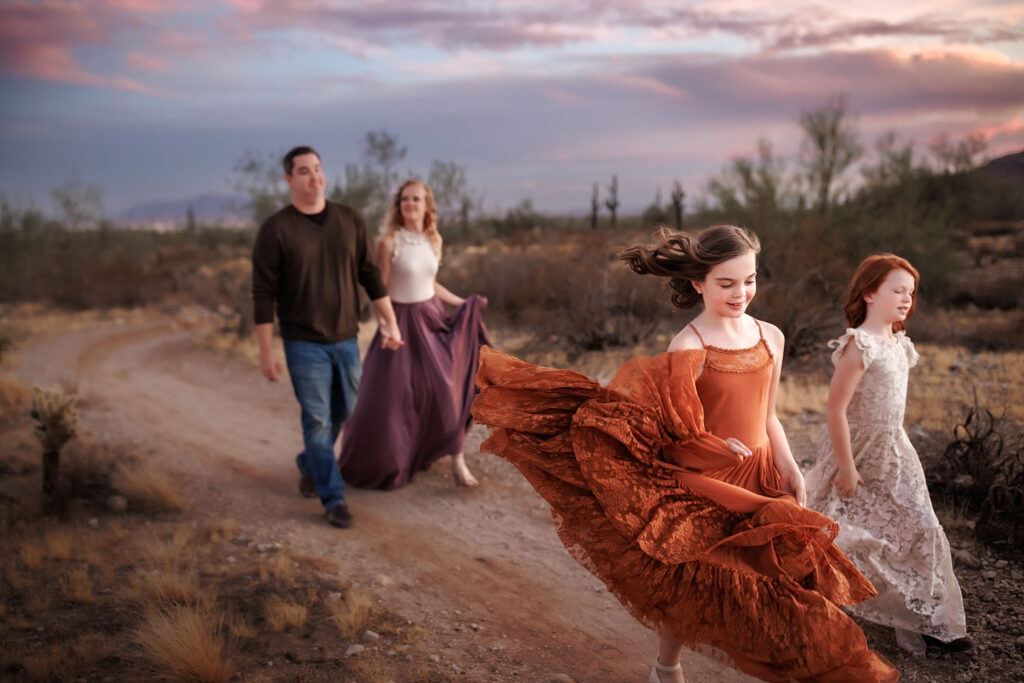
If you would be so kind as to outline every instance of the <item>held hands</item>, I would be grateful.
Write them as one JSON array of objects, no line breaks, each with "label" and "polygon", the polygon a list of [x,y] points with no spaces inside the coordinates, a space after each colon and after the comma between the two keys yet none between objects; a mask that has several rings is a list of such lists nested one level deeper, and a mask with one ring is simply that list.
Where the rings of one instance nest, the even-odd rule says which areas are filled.
[{"label": "held hands", "polygon": [[380,320],[379,327],[382,338],[382,347],[387,350],[393,351],[398,349],[405,344],[401,337],[401,333],[396,325],[393,327]]},{"label": "held hands", "polygon": [[735,438],[730,437],[724,440],[729,449],[744,459],[750,456],[752,453],[742,442]]},{"label": "held hands", "polygon": [[858,485],[863,485],[864,483],[855,466],[851,468],[840,468],[834,484],[836,491],[841,497],[850,498],[855,495]]},{"label": "held hands", "polygon": [[260,369],[263,376],[269,381],[276,382],[283,371],[281,362],[277,355],[272,351],[265,353],[260,353]]}]

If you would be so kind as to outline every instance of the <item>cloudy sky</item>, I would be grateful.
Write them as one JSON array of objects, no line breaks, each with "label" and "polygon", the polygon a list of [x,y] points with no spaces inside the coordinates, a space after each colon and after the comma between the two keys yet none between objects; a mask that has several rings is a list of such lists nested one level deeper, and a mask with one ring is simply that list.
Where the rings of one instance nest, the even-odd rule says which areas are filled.
[{"label": "cloudy sky", "polygon": [[889,129],[922,149],[941,132],[957,139],[978,131],[988,137],[988,157],[1024,150],[1024,3],[995,0],[869,0],[834,2],[730,0],[417,0],[0,0],[0,192],[10,200],[50,210],[49,192],[75,174],[101,186],[108,215],[140,201],[231,191],[233,167],[248,149],[266,157],[300,143],[318,147],[331,178],[357,157],[366,131],[386,129],[410,150],[403,166],[423,174],[433,158],[461,163],[491,209],[507,208],[527,197],[545,211],[587,211],[592,183],[618,175],[624,206],[643,207],[678,177],[693,194],[733,156],[754,153],[759,138],[769,138],[782,156],[795,157],[799,143],[798,115],[840,94],[846,96],[866,146]]}]

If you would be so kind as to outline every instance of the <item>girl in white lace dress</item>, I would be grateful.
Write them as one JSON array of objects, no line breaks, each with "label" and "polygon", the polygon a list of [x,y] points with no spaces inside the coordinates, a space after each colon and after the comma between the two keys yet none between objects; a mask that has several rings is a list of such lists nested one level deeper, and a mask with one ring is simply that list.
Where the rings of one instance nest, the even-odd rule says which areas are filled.
[{"label": "girl in white lace dress", "polygon": [[845,310],[849,326],[845,334],[830,343],[835,371],[829,390],[826,421],[816,464],[807,474],[808,505],[838,522],[841,528],[835,543],[847,554],[878,591],[878,596],[847,609],[861,618],[894,628],[899,647],[915,654],[924,654],[927,643],[950,652],[968,649],[962,594],[953,570],[948,541],[932,507],[920,461],[903,427],[909,370],[919,358],[902,325],[913,313],[919,274],[905,259],[889,254],[871,256],[861,264],[851,284]]}]

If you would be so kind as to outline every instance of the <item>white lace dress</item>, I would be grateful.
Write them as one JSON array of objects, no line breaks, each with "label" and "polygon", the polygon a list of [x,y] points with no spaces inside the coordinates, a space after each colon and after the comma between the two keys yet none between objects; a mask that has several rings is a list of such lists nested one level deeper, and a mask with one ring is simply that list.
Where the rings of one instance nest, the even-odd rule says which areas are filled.
[{"label": "white lace dress", "polygon": [[827,428],[823,431],[816,464],[805,476],[808,493],[808,506],[836,520],[841,528],[836,543],[875,586],[878,596],[848,609],[854,614],[872,622],[935,637],[946,642],[966,636],[965,616],[960,586],[953,572],[948,540],[932,508],[920,460],[903,427],[909,369],[918,361],[918,354],[904,332],[897,333],[894,345],[861,329],[850,329],[837,340],[830,342],[833,364],[837,364],[846,346],[853,341],[862,352],[865,370],[847,410],[854,462],[864,483],[852,498],[840,497],[833,488],[838,470]]}]

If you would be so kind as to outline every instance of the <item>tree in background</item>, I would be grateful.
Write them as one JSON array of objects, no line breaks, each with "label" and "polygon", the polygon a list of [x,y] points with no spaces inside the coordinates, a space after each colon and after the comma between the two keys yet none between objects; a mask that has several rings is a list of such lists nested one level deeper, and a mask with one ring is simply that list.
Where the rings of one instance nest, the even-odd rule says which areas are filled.
[{"label": "tree in background", "polygon": [[709,180],[707,191],[721,209],[722,213],[732,217],[732,221],[752,229],[759,234],[771,230],[777,223],[781,210],[791,204],[785,172],[785,162],[775,155],[770,141],[763,138],[758,142],[757,157],[740,156],[734,157],[723,171]]},{"label": "tree in background", "polygon": [[807,185],[814,202],[814,211],[820,215],[826,214],[843,193],[842,176],[864,152],[858,140],[856,124],[848,113],[845,98],[839,95],[820,108],[802,113],[798,119],[805,136],[802,146],[802,160]]},{"label": "tree in background", "polygon": [[397,138],[384,129],[378,132],[369,131],[365,134],[361,156],[361,164],[346,163],[344,173],[344,182],[338,181],[328,196],[329,199],[352,206],[360,211],[371,231],[383,220],[391,190],[396,187],[399,181],[397,166],[406,157],[407,147],[399,146]]},{"label": "tree in background", "polygon": [[641,218],[641,222],[645,227],[650,226],[658,226],[667,224],[667,217],[662,204],[661,188],[657,187],[653,203],[646,208],[642,214]]},{"label": "tree in background", "polygon": [[253,150],[246,150],[240,160],[234,165],[233,170],[236,175],[234,187],[247,195],[249,202],[248,210],[254,224],[258,226],[279,209],[291,202],[291,193],[284,179],[284,174],[281,162],[285,152],[274,153],[264,156]]},{"label": "tree in background", "polygon": [[443,161],[433,160],[426,181],[433,192],[438,213],[438,219],[446,235],[455,234],[468,237],[470,233],[470,214],[479,207],[481,201],[468,186],[466,168],[453,161]]},{"label": "tree in background", "polygon": [[979,133],[970,134],[964,139],[958,142],[951,141],[948,135],[943,133],[931,142],[929,147],[937,163],[937,170],[941,173],[948,175],[966,173],[976,168],[980,164],[979,157],[987,148],[987,141],[984,135]]},{"label": "tree in background", "polygon": [[605,200],[605,204],[609,210],[611,215],[611,227],[615,229],[616,223],[617,209],[620,204],[617,196],[618,188],[618,184],[617,175],[613,174],[612,177],[611,182],[608,188],[609,197]]},{"label": "tree in background", "polygon": [[65,227],[72,230],[95,226],[102,218],[103,214],[101,188],[97,185],[91,183],[87,184],[83,182],[76,170],[69,179],[51,192],[51,197],[57,206]]}]

